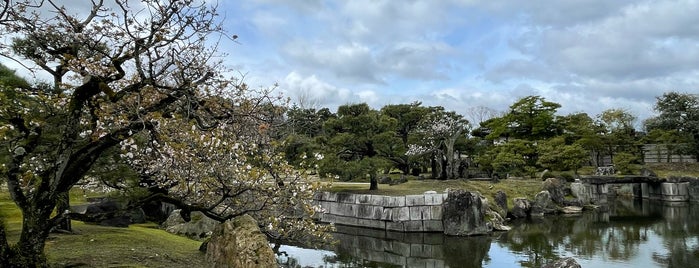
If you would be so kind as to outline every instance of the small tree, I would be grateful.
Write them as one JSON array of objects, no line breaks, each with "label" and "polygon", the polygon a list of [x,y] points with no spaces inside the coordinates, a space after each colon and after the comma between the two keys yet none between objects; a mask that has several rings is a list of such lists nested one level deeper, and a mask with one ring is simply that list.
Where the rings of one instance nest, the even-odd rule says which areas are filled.
[{"label": "small tree", "polygon": [[543,167],[556,170],[573,170],[576,175],[578,170],[586,162],[588,161],[588,152],[580,145],[576,143],[568,145],[566,145],[564,137],[556,137],[538,144],[537,148],[539,152],[539,158],[537,163]]}]

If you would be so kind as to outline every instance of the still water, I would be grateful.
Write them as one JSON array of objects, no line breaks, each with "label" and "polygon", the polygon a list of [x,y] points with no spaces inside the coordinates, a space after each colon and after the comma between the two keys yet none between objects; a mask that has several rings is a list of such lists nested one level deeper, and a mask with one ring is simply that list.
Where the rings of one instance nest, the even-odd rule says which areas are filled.
[{"label": "still water", "polygon": [[288,267],[486,267],[538,267],[562,257],[573,257],[584,267],[699,267],[699,203],[671,203],[656,201],[624,199],[611,201],[608,211],[587,212],[576,216],[550,216],[511,222],[512,231],[495,233],[491,236],[469,237],[451,237],[440,234],[406,234],[358,228],[340,227],[335,235],[336,244],[319,250],[288,246],[281,247],[288,255],[279,259]]}]

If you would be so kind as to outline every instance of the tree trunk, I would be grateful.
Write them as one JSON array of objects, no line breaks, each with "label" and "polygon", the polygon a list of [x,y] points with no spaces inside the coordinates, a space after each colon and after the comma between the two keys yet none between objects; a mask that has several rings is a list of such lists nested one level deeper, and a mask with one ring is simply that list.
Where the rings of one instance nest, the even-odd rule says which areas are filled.
[{"label": "tree trunk", "polygon": [[437,155],[436,153],[432,153],[430,160],[431,167],[431,171],[432,179],[436,179],[438,178],[437,163]]},{"label": "tree trunk", "polygon": [[447,177],[448,171],[447,172],[448,167],[448,163],[446,157],[442,156],[441,159],[441,165],[440,180],[446,180],[448,176]]},{"label": "tree trunk", "polygon": [[5,224],[4,220],[1,216],[0,219],[0,267],[4,267],[9,266],[9,260],[10,248],[6,238]]},{"label": "tree trunk", "polygon": [[373,172],[370,176],[370,186],[369,190],[378,190],[378,184],[377,175],[374,173]]},{"label": "tree trunk", "polygon": [[[65,212],[70,210],[70,200],[69,193],[67,192],[58,195],[58,199],[56,212],[59,213],[65,213]],[[65,217],[64,219],[60,221],[56,227],[57,229],[65,231],[72,231],[71,221],[69,217]]]},{"label": "tree trunk", "polygon": [[[8,248],[6,242],[1,245],[0,254],[0,267],[48,267],[44,253],[44,249],[47,238],[51,228],[50,219],[50,214],[54,206],[48,203],[42,203],[38,202],[34,206],[23,211],[23,218],[22,231],[18,243],[13,247]],[[2,232],[0,240],[6,240],[4,232]]]}]

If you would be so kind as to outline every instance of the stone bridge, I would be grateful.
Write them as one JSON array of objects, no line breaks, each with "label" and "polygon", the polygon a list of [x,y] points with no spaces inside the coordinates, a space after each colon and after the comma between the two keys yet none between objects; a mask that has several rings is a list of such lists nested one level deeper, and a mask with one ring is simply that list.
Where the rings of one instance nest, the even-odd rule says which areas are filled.
[{"label": "stone bridge", "polygon": [[607,197],[620,195],[652,200],[659,200],[671,202],[682,202],[695,201],[699,202],[699,180],[696,178],[675,178],[667,179],[655,177],[637,176],[586,176],[571,184],[571,190],[573,195],[579,199],[585,204],[593,204],[602,205],[607,203]]}]

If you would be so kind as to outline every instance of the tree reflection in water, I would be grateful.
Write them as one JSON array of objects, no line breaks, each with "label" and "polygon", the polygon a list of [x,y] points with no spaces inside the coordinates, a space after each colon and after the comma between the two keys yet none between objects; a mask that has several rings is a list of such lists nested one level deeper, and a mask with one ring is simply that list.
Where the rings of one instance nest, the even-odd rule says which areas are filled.
[{"label": "tree reflection in water", "polygon": [[491,236],[469,237],[449,237],[438,234],[409,234],[357,228],[337,228],[341,233],[335,235],[337,243],[324,249],[334,252],[335,256],[325,256],[323,263],[303,264],[293,260],[290,267],[496,267],[505,266],[539,267],[563,257],[573,256],[584,267],[699,267],[699,204],[673,203],[643,200],[616,199],[606,212],[588,212],[575,216],[550,216],[511,222],[512,230],[504,233],[496,233]]}]

